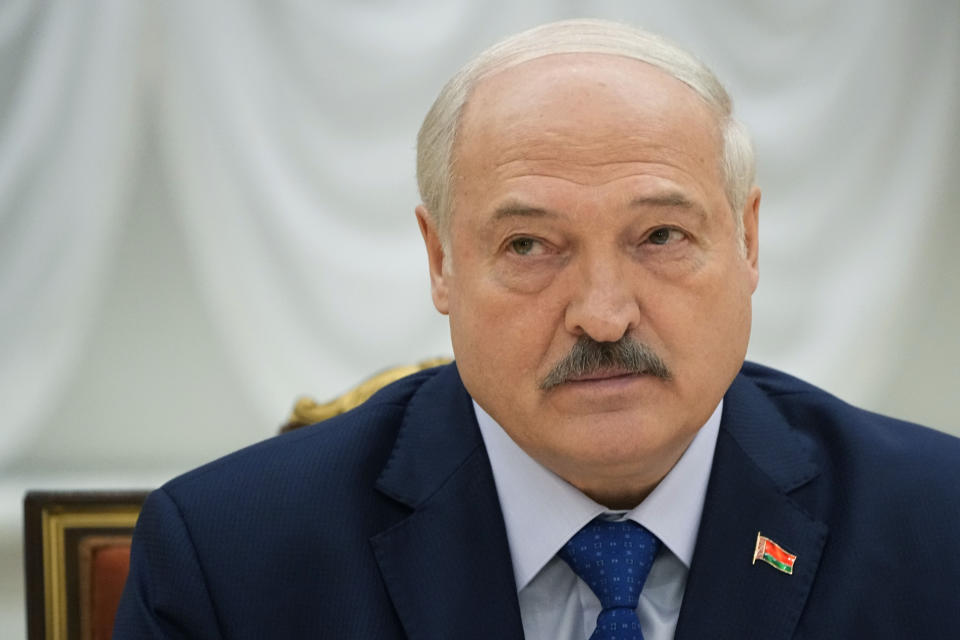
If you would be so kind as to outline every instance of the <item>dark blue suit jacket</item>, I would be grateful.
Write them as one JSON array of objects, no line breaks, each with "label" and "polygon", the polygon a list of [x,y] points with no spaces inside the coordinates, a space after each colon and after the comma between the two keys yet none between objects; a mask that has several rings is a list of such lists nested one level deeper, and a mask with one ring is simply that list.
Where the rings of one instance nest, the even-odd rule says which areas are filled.
[{"label": "dark blue suit jacket", "polygon": [[[361,407],[338,418],[260,443],[177,478],[151,494],[144,506],[134,539],[131,572],[117,617],[115,639],[177,638],[222,639],[303,638],[520,639],[522,630],[506,535],[489,463],[468,396],[453,365],[419,373],[387,387]],[[960,636],[955,618],[960,598],[960,440],[854,408],[794,378],[748,362],[727,392],[706,503],[675,637],[683,639],[954,638]],[[751,560],[758,530],[798,556],[792,576]]]}]

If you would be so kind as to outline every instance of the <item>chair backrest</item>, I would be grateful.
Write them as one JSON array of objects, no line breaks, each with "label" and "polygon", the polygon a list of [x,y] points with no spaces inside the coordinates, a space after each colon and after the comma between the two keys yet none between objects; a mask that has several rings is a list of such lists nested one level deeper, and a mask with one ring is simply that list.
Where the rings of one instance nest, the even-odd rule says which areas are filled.
[{"label": "chair backrest", "polygon": [[130,539],[147,491],[117,492],[101,491],[46,492],[36,491],[27,494],[24,500],[24,545],[28,640],[109,640],[118,603],[129,568]]}]

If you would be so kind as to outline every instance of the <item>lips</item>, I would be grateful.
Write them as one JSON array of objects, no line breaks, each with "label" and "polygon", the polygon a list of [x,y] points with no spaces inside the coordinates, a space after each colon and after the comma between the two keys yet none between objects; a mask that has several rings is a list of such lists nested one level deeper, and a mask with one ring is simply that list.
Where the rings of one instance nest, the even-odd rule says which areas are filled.
[{"label": "lips", "polygon": [[640,373],[619,368],[617,369],[606,369],[572,377],[567,380],[569,382],[587,382],[600,381],[640,375]]}]

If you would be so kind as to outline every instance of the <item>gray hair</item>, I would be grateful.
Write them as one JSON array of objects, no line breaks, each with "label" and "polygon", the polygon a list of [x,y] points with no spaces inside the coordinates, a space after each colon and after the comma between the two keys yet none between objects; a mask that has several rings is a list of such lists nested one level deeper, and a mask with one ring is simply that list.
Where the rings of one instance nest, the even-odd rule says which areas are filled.
[{"label": "gray hair", "polygon": [[472,91],[481,80],[498,72],[547,55],[566,53],[593,53],[617,55],[638,60],[655,66],[692,88],[715,114],[722,135],[723,149],[720,161],[727,199],[732,209],[743,249],[743,222],[741,213],[755,178],[755,164],[753,148],[746,128],[733,117],[731,99],[723,86],[710,70],[694,56],[661,36],[627,25],[606,20],[576,19],[545,24],[509,37],[490,47],[460,69],[443,87],[424,120],[417,138],[417,179],[422,201],[438,226],[441,239],[446,241],[452,206],[452,187],[455,164],[454,150],[463,109]]}]

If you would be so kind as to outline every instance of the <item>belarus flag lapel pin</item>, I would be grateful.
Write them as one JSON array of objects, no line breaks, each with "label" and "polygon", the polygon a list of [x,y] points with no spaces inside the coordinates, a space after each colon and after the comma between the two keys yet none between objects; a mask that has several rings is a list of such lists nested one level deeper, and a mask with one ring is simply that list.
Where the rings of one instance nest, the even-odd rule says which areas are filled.
[{"label": "belarus flag lapel pin", "polygon": [[753,565],[758,560],[762,560],[782,572],[792,575],[794,566],[797,556],[789,553],[772,540],[762,535],[758,531],[755,549],[753,557]]}]

